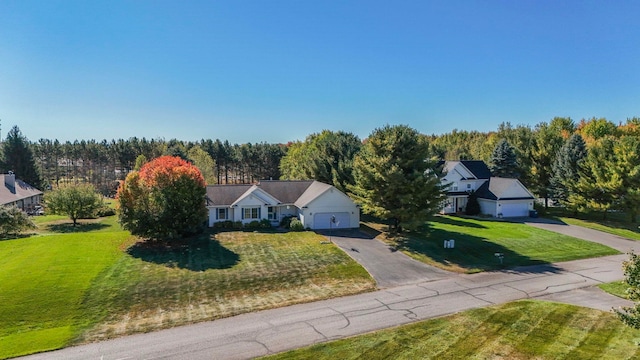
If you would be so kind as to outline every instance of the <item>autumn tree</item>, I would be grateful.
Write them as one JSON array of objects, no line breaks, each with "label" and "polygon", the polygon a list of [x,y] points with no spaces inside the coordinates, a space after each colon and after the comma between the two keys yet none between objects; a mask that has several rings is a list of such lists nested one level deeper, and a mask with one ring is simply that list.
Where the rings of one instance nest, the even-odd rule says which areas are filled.
[{"label": "autumn tree", "polygon": [[501,139],[495,147],[490,159],[489,167],[493,176],[509,178],[516,178],[519,176],[517,159],[513,147],[508,143],[506,139]]},{"label": "autumn tree", "polygon": [[205,202],[206,187],[204,179],[197,167],[178,157],[168,156],[162,156],[147,163],[138,171],[131,172],[121,184],[117,193],[119,221],[124,228],[136,235],[156,240],[171,240],[193,235],[200,233],[204,228],[207,217]]},{"label": "autumn tree", "polygon": [[77,226],[77,220],[93,217],[103,204],[101,196],[97,193],[92,185],[88,184],[68,184],[60,187],[45,194],[44,199],[47,211],[53,214],[66,215],[73,221],[73,225]]},{"label": "autumn tree", "polygon": [[420,226],[439,210],[445,198],[445,192],[437,175],[435,162],[430,161],[429,146],[425,138],[414,129],[405,125],[387,126],[373,131],[354,160],[354,174],[355,184],[349,188],[356,202],[361,205],[363,212],[383,219],[392,220],[396,231],[401,231],[403,227],[410,229]]}]

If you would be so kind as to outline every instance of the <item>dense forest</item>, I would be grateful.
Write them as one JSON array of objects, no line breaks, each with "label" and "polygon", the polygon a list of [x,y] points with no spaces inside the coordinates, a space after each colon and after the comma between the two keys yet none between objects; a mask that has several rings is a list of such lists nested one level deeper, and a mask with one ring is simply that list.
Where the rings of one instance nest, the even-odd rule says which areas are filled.
[{"label": "dense forest", "polygon": [[[53,139],[28,140],[15,126],[8,134],[2,145],[4,171],[14,171],[18,177],[46,189],[54,188],[66,183],[88,182],[106,196],[114,195],[119,180],[124,179],[127,173],[147,161],[162,155],[180,156],[200,168],[208,183],[228,184],[253,183],[263,179],[314,179],[329,183],[346,192],[353,183],[353,162],[366,140],[348,132],[324,130],[320,133],[309,135],[305,140],[282,144],[257,143],[231,144],[227,141],[206,139],[196,142],[158,139],[132,138],[107,141],[81,140],[63,142]],[[455,130],[441,135],[422,135],[429,145],[431,160],[483,160],[491,165],[498,143],[505,141],[515,154],[513,174],[518,174],[522,182],[539,197],[546,200],[552,199],[576,209],[589,209],[605,211],[617,208],[632,212],[633,218],[640,202],[640,118],[629,118],[623,123],[616,124],[604,118],[584,119],[576,123],[570,118],[557,117],[547,122],[542,122],[534,126],[503,123],[494,131]],[[29,170],[29,163],[33,164],[34,170]]]}]

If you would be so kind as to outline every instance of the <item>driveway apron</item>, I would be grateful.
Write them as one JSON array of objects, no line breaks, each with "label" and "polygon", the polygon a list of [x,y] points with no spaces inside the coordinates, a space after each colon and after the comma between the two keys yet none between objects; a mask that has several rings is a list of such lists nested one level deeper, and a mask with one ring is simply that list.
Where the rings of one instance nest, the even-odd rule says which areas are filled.
[{"label": "driveway apron", "polygon": [[415,260],[378,240],[362,232],[354,230],[337,232],[335,234],[323,233],[329,239],[365,268],[377,282],[378,287],[383,289],[397,286],[437,280],[454,276],[455,274],[427,265]]}]

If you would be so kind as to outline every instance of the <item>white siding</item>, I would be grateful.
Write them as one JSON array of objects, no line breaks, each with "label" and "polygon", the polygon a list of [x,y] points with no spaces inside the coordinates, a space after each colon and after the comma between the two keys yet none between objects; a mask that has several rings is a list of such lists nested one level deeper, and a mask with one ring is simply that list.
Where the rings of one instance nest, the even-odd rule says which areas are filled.
[{"label": "white siding", "polygon": [[[317,228],[314,223],[314,214],[319,213],[348,213],[350,216],[348,228],[359,228],[360,216],[359,209],[351,199],[343,193],[333,187],[309,203],[306,208],[301,213],[301,220],[306,228],[308,227],[313,229]],[[323,225],[319,224],[320,228],[324,228]]]},{"label": "white siding", "polygon": [[481,213],[485,215],[489,215],[495,217],[497,216],[496,209],[497,205],[496,201],[492,200],[482,199],[478,199],[479,204],[481,209]]}]

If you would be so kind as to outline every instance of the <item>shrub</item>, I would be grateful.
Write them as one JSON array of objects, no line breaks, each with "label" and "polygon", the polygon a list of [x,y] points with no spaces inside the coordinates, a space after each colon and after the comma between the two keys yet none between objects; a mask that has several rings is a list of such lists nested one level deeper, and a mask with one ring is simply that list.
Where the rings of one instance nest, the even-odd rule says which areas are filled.
[{"label": "shrub", "polygon": [[243,228],[243,223],[240,221],[237,221],[233,222],[232,228],[236,230],[239,230]]},{"label": "shrub", "polygon": [[283,218],[280,223],[280,227],[287,229],[290,227],[291,220],[293,219],[293,216],[287,216]]},{"label": "shrub", "polygon": [[270,220],[268,219],[262,219],[260,222],[260,228],[267,229],[273,228]]},{"label": "shrub", "polygon": [[99,217],[106,217],[115,215],[116,213],[115,209],[112,208],[106,205],[102,205],[96,212],[96,216]]},{"label": "shrub", "polygon": [[295,218],[291,220],[289,228],[292,231],[304,231],[304,226],[300,220],[296,218]]},{"label": "shrub", "polygon": [[230,220],[225,220],[227,221],[215,222],[213,226],[214,228],[215,229],[233,229],[234,225],[234,223]]},{"label": "shrub", "polygon": [[261,223],[259,221],[255,220],[252,221],[244,225],[244,228],[247,229],[257,229],[261,227]]}]

